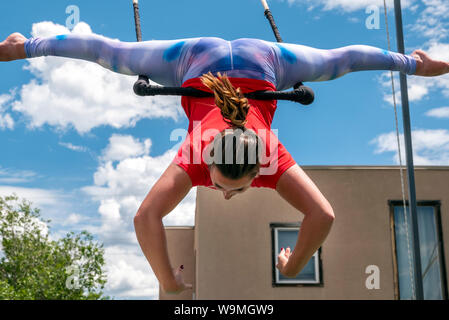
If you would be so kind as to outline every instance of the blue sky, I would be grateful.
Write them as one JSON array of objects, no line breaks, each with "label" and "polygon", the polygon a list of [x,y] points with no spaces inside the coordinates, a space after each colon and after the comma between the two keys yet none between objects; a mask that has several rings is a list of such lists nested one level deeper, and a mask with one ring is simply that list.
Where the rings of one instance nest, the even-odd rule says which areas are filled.
[{"label": "blue sky", "polygon": [[[186,129],[188,124],[177,97],[139,98],[132,93],[133,77],[115,74],[91,63],[76,62],[61,58],[48,57],[0,64],[0,195],[15,193],[30,200],[43,209],[43,215],[52,220],[56,237],[70,230],[88,230],[105,243],[109,280],[108,293],[118,298],[157,298],[157,283],[139,249],[133,232],[132,217],[145,195],[173,157],[173,147],[180,141],[170,141],[170,134],[177,129]],[[389,72],[371,71],[350,74],[330,82],[310,83],[316,94],[316,103],[305,108],[294,103],[280,102],[271,128],[279,129],[279,138],[300,165],[392,165],[398,163]],[[381,0],[270,0],[270,5],[284,41],[326,49],[355,44],[364,44],[387,48],[385,22]],[[245,37],[275,41],[259,0],[196,1],[160,1],[140,0],[144,40],[215,36],[230,40]],[[92,32],[124,41],[135,41],[132,1],[81,0],[37,1],[24,0],[20,4],[4,1],[0,3],[0,38],[4,40],[11,32],[20,32],[27,37],[66,33],[67,7],[73,4],[79,8],[81,23],[74,28],[75,32]],[[416,165],[449,165],[449,76],[429,79],[409,77],[411,113]],[[443,0],[403,0],[407,54],[418,48],[429,51],[434,57],[449,61],[449,4]],[[193,225],[194,189],[178,208],[163,221],[167,225]],[[371,5],[379,6],[379,28],[368,29],[365,23],[370,14],[365,11]],[[396,50],[393,10],[389,17],[392,46]]]}]

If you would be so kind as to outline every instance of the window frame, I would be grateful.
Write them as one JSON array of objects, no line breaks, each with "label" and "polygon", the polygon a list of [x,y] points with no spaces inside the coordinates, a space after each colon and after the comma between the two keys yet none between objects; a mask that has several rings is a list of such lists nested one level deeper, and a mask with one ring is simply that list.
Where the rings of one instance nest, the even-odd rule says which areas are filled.
[{"label": "window frame", "polygon": [[[447,274],[445,262],[443,234],[442,230],[441,213],[441,201],[437,200],[422,200],[417,202],[417,206],[430,206],[434,208],[436,217],[436,235],[439,245],[439,252],[441,269],[440,271],[443,288],[443,300],[448,300],[448,291]],[[394,216],[394,208],[398,206],[403,207],[403,200],[388,200],[390,219],[390,226],[392,246],[393,264],[394,286],[394,296],[395,300],[400,300],[399,284],[399,280],[397,256],[396,238]],[[409,202],[410,201],[406,200],[406,205],[409,206]]]},{"label": "window frame", "polygon": [[272,287],[284,287],[289,286],[298,287],[302,287],[313,286],[311,287],[323,286],[323,278],[321,252],[321,247],[316,251],[314,255],[315,259],[315,280],[298,280],[294,279],[284,280],[279,280],[279,271],[276,267],[277,261],[278,233],[279,230],[290,230],[299,231],[301,226],[300,222],[296,223],[270,223],[271,235],[272,250],[271,254],[272,268]]}]

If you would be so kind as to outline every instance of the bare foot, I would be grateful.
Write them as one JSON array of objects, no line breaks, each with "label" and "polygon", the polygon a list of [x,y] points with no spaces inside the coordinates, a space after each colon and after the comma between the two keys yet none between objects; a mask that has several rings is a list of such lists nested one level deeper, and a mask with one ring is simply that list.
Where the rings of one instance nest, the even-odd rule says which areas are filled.
[{"label": "bare foot", "polygon": [[415,59],[417,63],[416,71],[415,75],[427,77],[439,76],[444,74],[449,73],[449,63],[447,62],[435,60],[431,59],[428,54],[421,50],[417,50],[412,53],[412,55]]},{"label": "bare foot", "polygon": [[24,44],[27,39],[26,37],[19,33],[14,33],[9,36],[4,41],[0,43],[0,61],[11,61],[21,59],[25,59],[26,55],[25,51]]}]

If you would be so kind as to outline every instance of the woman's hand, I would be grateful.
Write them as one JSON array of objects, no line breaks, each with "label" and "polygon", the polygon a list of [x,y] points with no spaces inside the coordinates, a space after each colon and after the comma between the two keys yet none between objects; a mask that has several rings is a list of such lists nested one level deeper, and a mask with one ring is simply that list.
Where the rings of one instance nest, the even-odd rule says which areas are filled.
[{"label": "woman's hand", "polygon": [[281,248],[281,251],[279,255],[278,256],[278,262],[276,266],[279,270],[281,274],[285,276],[285,277],[294,278],[296,277],[296,274],[292,274],[288,271],[286,266],[291,255],[291,251],[290,247],[287,247],[287,249]]},{"label": "woman's hand", "polygon": [[181,267],[175,268],[173,270],[175,277],[175,283],[172,287],[163,288],[165,293],[168,294],[172,294],[176,295],[181,293],[186,290],[191,289],[193,288],[192,284],[186,284],[183,279],[183,269],[184,269],[183,265],[179,266]]},{"label": "woman's hand", "polygon": [[415,75],[428,77],[439,76],[444,74],[449,73],[449,63],[443,61],[433,60],[428,54],[421,50],[417,50],[412,53],[412,55],[415,59],[417,64],[416,69]]}]

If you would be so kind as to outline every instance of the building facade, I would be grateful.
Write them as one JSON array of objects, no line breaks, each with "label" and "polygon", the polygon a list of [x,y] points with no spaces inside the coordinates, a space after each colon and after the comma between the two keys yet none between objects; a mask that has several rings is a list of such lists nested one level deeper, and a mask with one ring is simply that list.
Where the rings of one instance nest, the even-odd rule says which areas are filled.
[{"label": "building facade", "polygon": [[[167,295],[160,291],[160,299],[222,299],[226,300],[261,299],[302,300],[351,299],[409,299],[413,292],[411,277],[413,262],[413,253],[407,241],[407,235],[411,237],[411,217],[405,213],[402,197],[399,167],[303,167],[304,171],[308,174],[332,205],[336,217],[331,231],[325,242],[296,279],[283,278],[275,267],[280,248],[290,246],[293,250],[304,215],[284,201],[274,189],[254,188],[227,201],[219,191],[198,187],[194,227],[166,227],[167,241],[170,258],[173,265],[184,264],[186,283],[193,283],[194,288],[176,296]],[[422,270],[425,299],[447,299],[447,270],[449,251],[449,167],[416,167],[415,171]]]}]

